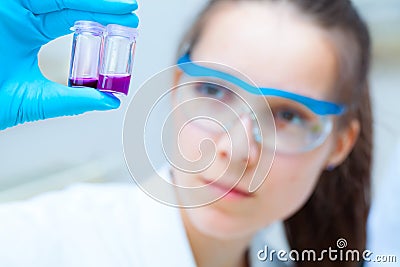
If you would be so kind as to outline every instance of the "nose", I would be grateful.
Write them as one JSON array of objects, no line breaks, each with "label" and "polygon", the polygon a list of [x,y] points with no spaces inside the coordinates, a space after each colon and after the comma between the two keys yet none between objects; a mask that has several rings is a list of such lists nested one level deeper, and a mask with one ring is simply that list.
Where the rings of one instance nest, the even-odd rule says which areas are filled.
[{"label": "nose", "polygon": [[223,134],[220,138],[217,143],[217,154],[219,158],[226,159],[230,159],[232,163],[241,163],[247,164],[247,167],[251,167],[257,164],[260,152],[259,144],[255,140],[253,128],[254,127],[254,123],[248,114],[240,115],[240,120],[237,120],[230,130],[228,128],[228,132]]}]

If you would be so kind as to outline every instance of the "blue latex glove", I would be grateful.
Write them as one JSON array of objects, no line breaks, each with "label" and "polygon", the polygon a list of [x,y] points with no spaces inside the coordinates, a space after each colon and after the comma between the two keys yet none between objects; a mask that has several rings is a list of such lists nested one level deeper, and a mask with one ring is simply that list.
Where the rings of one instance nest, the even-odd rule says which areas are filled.
[{"label": "blue latex glove", "polygon": [[103,93],[91,88],[70,88],[47,80],[42,74],[38,66],[38,60],[37,56],[41,46],[58,37],[71,33],[70,28],[76,20],[89,20],[98,22],[104,25],[114,23],[137,28],[138,18],[132,12],[138,8],[135,0],[2,0],[0,7],[0,32],[2,36],[0,47],[0,130],[25,122],[69,115],[75,115],[94,110],[106,110],[118,108],[120,104],[119,100],[110,94]]}]

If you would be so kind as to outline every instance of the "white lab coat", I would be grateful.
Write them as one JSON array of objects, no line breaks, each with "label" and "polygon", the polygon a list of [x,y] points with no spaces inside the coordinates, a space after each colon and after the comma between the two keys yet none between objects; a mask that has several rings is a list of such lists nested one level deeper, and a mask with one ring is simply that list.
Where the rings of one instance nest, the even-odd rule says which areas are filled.
[{"label": "white lab coat", "polygon": [[[59,192],[51,192],[27,201],[23,202],[0,205],[0,266],[15,267],[37,266],[44,267],[61,267],[65,266],[82,267],[92,266],[101,267],[129,266],[152,267],[156,266],[171,267],[196,267],[195,263],[178,209],[164,205],[155,201],[133,185],[115,185],[105,184],[101,185],[79,184]],[[265,241],[263,236],[258,236],[250,251],[251,266],[286,266],[279,262],[263,263],[257,260],[257,251],[264,248]],[[275,232],[269,236],[278,236],[283,234]]]}]

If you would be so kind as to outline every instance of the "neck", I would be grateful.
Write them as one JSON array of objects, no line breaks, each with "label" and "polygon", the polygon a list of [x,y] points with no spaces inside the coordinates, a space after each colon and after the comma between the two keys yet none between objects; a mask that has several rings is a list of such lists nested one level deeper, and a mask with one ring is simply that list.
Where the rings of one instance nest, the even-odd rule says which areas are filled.
[{"label": "neck", "polygon": [[181,214],[188,238],[190,243],[197,267],[248,267],[248,261],[246,256],[248,247],[252,237],[248,237],[231,240],[222,240],[212,237],[206,235],[197,230],[192,224],[188,218],[185,210],[181,210]]}]

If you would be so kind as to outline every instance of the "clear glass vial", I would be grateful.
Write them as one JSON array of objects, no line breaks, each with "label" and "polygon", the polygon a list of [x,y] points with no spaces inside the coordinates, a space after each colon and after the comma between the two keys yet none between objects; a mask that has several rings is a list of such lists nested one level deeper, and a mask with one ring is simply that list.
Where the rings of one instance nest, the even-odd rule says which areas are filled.
[{"label": "clear glass vial", "polygon": [[104,26],[96,22],[88,21],[77,21],[71,29],[74,30],[73,43],[69,78],[68,85],[72,87],[81,86],[97,88],[99,72],[100,57],[100,53],[103,41],[103,35],[105,30]]},{"label": "clear glass vial", "polygon": [[106,92],[119,93],[127,95],[128,94],[130,82],[137,36],[138,34],[136,29],[114,24],[110,24],[106,27],[106,31],[101,59],[99,78],[97,88],[98,90]]}]

